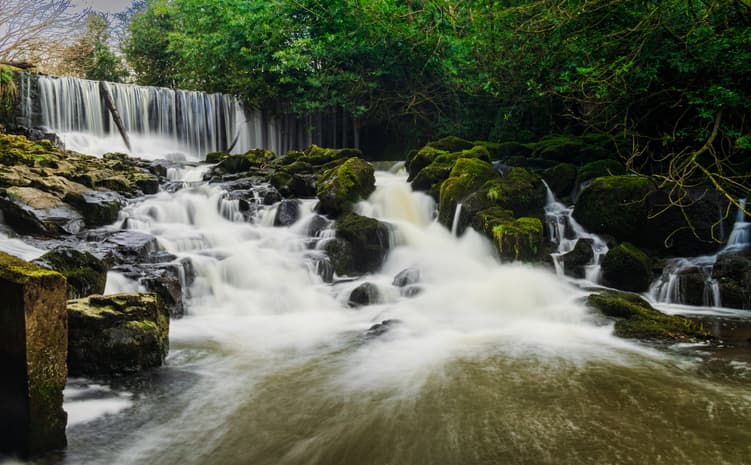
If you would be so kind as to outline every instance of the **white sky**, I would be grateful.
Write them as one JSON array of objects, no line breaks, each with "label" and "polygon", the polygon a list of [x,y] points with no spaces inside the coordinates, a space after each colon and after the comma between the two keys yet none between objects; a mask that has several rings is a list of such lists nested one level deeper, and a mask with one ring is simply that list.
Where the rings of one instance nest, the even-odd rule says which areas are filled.
[{"label": "white sky", "polygon": [[126,10],[132,2],[131,0],[75,0],[76,7],[82,9],[89,7],[97,11],[103,12],[114,13]]}]

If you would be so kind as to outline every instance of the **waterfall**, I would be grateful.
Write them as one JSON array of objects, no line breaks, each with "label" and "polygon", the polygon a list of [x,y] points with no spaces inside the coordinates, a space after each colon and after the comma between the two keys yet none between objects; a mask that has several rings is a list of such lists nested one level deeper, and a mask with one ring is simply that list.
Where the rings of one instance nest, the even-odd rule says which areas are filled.
[{"label": "waterfall", "polygon": [[452,222],[451,230],[451,234],[454,236],[458,236],[458,228],[460,220],[462,208],[462,204],[460,201],[456,206]]},{"label": "waterfall", "polygon": [[722,305],[718,281],[712,275],[713,270],[719,256],[743,250],[750,246],[749,231],[751,227],[751,223],[747,222],[744,211],[746,204],[746,199],[739,199],[739,206],[733,226],[726,244],[720,251],[713,255],[694,257],[675,258],[668,261],[661,276],[650,286],[649,294],[653,300],[663,303],[698,305],[713,307],[718,307]]},{"label": "waterfall", "polygon": [[601,260],[609,250],[605,241],[598,236],[588,232],[572,217],[573,207],[568,207],[557,201],[549,186],[543,180],[547,193],[545,211],[545,217],[548,230],[548,235],[552,243],[557,246],[556,251],[551,254],[557,275],[564,276],[565,272],[565,265],[562,258],[565,254],[572,251],[580,239],[585,239],[591,241],[592,259],[585,267],[584,279],[594,283],[599,282],[601,271]]}]

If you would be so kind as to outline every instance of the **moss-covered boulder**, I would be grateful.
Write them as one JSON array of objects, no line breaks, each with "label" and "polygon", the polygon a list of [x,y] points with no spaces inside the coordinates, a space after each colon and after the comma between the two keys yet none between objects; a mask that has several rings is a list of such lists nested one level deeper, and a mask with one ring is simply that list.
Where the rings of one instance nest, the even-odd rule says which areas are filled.
[{"label": "moss-covered boulder", "polygon": [[[456,161],[447,179],[441,184],[439,204],[439,221],[446,227],[451,227],[459,203],[464,204],[468,197],[476,192],[488,181],[500,178],[500,173],[489,163],[480,159],[470,158],[463,158]],[[474,207],[474,212],[469,208],[469,218],[482,208]],[[463,232],[467,222],[463,222],[460,228]],[[481,205],[488,208],[493,205]]]},{"label": "moss-covered boulder", "polygon": [[405,168],[408,174],[408,181],[413,181],[416,175],[424,168],[432,163],[439,155],[448,153],[447,151],[438,149],[428,145],[418,150],[411,152],[407,157],[405,163]]},{"label": "moss-covered boulder", "polygon": [[602,274],[604,283],[610,286],[627,291],[640,292],[645,291],[648,289],[653,277],[652,272],[651,260],[644,252],[630,243],[625,242],[609,250],[602,262]]},{"label": "moss-covered boulder", "polygon": [[500,256],[503,261],[520,261],[529,262],[539,260],[543,247],[543,226],[541,221],[537,218],[523,217],[497,225],[493,229],[493,242]]},{"label": "moss-covered boulder", "polygon": [[620,337],[647,340],[683,341],[707,340],[713,338],[700,324],[683,317],[665,315],[655,309],[639,295],[616,291],[605,291],[600,293],[590,295],[586,301],[587,305],[599,311],[607,317],[615,318],[615,334]]},{"label": "moss-covered boulder", "polygon": [[0,345],[0,457],[6,454],[26,456],[35,455],[64,447],[66,443],[65,431],[67,416],[63,408],[63,392],[67,377],[66,357],[67,347],[67,329],[65,305],[65,280],[62,275],[0,252]]},{"label": "moss-covered boulder", "polygon": [[480,211],[472,217],[471,226],[477,231],[482,233],[492,241],[494,237],[493,229],[497,226],[509,223],[514,220],[514,216],[513,211],[505,209],[501,207],[491,207]]},{"label": "moss-covered boulder", "polygon": [[599,177],[623,175],[626,174],[626,170],[623,164],[617,160],[609,159],[602,160],[598,160],[584,164],[579,170],[579,173],[577,183],[581,184]]},{"label": "moss-covered boulder", "polygon": [[589,134],[578,136],[563,134],[556,134],[544,138],[535,144],[531,157],[541,159],[552,160],[560,162],[585,163],[596,160],[602,159],[613,158],[617,154],[614,142],[609,136],[597,134]]},{"label": "moss-covered boulder", "polygon": [[655,191],[655,187],[648,178],[636,176],[611,176],[597,178],[593,180],[592,184],[581,192],[578,196],[573,214],[574,218],[585,228],[594,233],[611,235],[620,240],[639,244],[660,242],[651,237],[645,241],[644,237],[652,233],[644,228],[650,212],[649,195]]},{"label": "moss-covered boulder", "polygon": [[448,152],[458,152],[471,149],[477,145],[473,142],[454,136],[449,136],[438,140],[429,142],[427,145],[434,148]]},{"label": "moss-covered boulder", "polygon": [[725,307],[743,309],[751,309],[751,251],[747,250],[738,252],[721,254],[717,259],[712,271],[712,278],[716,280],[719,286],[721,303]]},{"label": "moss-covered boulder", "polygon": [[169,314],[156,294],[117,294],[105,296],[91,296],[87,298],[68,302],[69,335],[68,340],[68,368],[72,375],[94,375],[133,372],[148,368],[161,366],[168,352]]},{"label": "moss-covered boulder", "polygon": [[382,266],[390,246],[389,226],[372,218],[361,216],[350,212],[342,215],[337,219],[335,226],[336,230],[335,239],[327,242],[323,247],[332,263],[335,271],[339,276],[352,275],[358,275],[378,270]]},{"label": "moss-covered boulder", "polygon": [[416,171],[408,180],[412,182],[412,188],[415,190],[423,191],[432,196],[434,199],[439,200],[440,190],[442,184],[450,175],[452,170],[459,159],[476,159],[490,164],[490,157],[487,150],[484,146],[475,146],[468,149],[455,152],[436,151],[433,147],[428,146],[418,151],[418,155],[428,152],[433,157],[430,163]]},{"label": "moss-covered boulder", "polygon": [[67,299],[76,299],[95,294],[102,294],[105,288],[108,269],[105,263],[90,253],[73,248],[61,246],[52,250],[33,261],[38,265],[61,273],[67,279]]},{"label": "moss-covered boulder", "polygon": [[577,176],[577,169],[575,165],[568,163],[560,163],[546,170],[542,176],[555,196],[559,198],[566,197],[570,195],[574,189]]},{"label": "moss-covered boulder", "polygon": [[367,198],[375,189],[375,179],[373,166],[361,158],[353,157],[348,159],[340,165],[323,173],[316,186],[316,195],[319,200],[319,212],[335,216],[351,209],[357,201]]}]

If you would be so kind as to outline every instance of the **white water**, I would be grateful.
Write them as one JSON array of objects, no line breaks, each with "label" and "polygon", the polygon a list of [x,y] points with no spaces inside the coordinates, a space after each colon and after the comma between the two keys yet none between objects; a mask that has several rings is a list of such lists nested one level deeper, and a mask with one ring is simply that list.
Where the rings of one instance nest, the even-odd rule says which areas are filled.
[{"label": "white water", "polygon": [[650,285],[649,297],[656,302],[671,304],[687,304],[687,287],[693,285],[685,279],[688,272],[698,273],[702,278],[704,287],[703,291],[702,306],[707,307],[722,307],[719,283],[712,277],[712,271],[719,256],[744,250],[751,245],[751,239],[750,235],[751,223],[747,222],[744,212],[746,205],[746,199],[740,199],[735,221],[726,245],[714,255],[670,259],[664,268],[661,276]]},{"label": "white water", "polygon": [[588,239],[592,241],[593,260],[585,268],[585,279],[593,283],[599,283],[601,272],[601,260],[609,250],[606,243],[598,235],[587,232],[573,217],[573,207],[567,207],[556,200],[554,195],[547,184],[543,180],[547,193],[546,198],[545,213],[549,236],[552,243],[556,244],[558,250],[552,256],[557,276],[563,277],[566,273],[560,256],[573,250],[580,239]]}]

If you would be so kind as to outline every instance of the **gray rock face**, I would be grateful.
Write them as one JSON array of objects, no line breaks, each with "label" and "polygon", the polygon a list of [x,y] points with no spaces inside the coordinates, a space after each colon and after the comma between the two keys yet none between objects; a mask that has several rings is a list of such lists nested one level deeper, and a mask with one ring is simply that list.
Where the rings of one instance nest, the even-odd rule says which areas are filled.
[{"label": "gray rock face", "polygon": [[378,303],[381,299],[380,291],[376,285],[366,281],[354,289],[349,296],[348,305],[351,307],[359,307]]},{"label": "gray rock face", "polygon": [[276,211],[273,226],[289,226],[295,223],[299,219],[300,213],[300,201],[295,199],[286,199],[281,201]]}]

